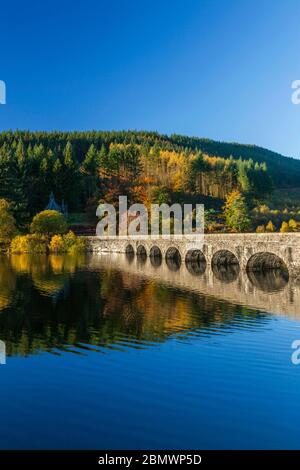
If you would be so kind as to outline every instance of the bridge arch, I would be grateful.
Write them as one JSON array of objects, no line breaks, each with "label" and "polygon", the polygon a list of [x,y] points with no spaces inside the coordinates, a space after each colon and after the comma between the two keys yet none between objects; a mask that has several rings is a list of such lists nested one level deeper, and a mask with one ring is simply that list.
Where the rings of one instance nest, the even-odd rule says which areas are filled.
[{"label": "bridge arch", "polygon": [[206,262],[206,259],[203,253],[200,249],[191,249],[186,252],[185,260],[186,262],[195,261],[202,262]]},{"label": "bridge arch", "polygon": [[156,245],[153,245],[150,249],[149,256],[151,265],[154,267],[158,267],[161,266],[162,262],[162,252],[160,248]]},{"label": "bridge arch", "polygon": [[153,245],[150,250],[150,258],[162,258],[162,252],[160,248],[156,245]]},{"label": "bridge arch", "polygon": [[185,262],[187,270],[193,275],[198,276],[199,276],[205,273],[207,262],[206,264],[206,259],[202,251],[198,249],[190,249],[186,254],[185,258]]},{"label": "bridge arch", "polygon": [[173,259],[181,263],[181,256],[180,252],[178,248],[174,246],[172,246],[167,249],[165,256],[166,259]]},{"label": "bridge arch", "polygon": [[125,249],[125,253],[128,255],[134,255],[134,249],[132,245],[130,244],[128,244]]},{"label": "bridge arch", "polygon": [[221,281],[225,283],[231,283],[237,279],[240,271],[240,267],[238,259],[234,253],[226,249],[222,249],[215,252],[212,258],[211,264],[213,273],[216,278]]},{"label": "bridge arch", "polygon": [[275,269],[279,269],[288,273],[288,269],[286,264],[280,256],[276,254],[271,252],[266,251],[264,252],[258,252],[251,256],[247,263],[246,270],[249,271],[258,271],[262,272]]},{"label": "bridge arch", "polygon": [[144,245],[140,244],[142,245],[138,245],[137,248],[136,252],[137,256],[141,257],[142,258],[146,258],[147,256],[147,251]]},{"label": "bridge arch", "polygon": [[167,250],[165,256],[166,263],[169,269],[173,271],[176,271],[180,269],[181,265],[181,255],[179,249],[174,246],[167,248]]},{"label": "bridge arch", "polygon": [[271,252],[258,252],[249,258],[246,268],[248,277],[252,285],[265,292],[274,292],[279,291],[285,288],[289,280],[289,272],[286,264],[282,258],[276,254]]},{"label": "bridge arch", "polygon": [[239,263],[238,259],[234,253],[233,252],[226,249],[222,249],[215,252],[212,258],[212,266],[220,266],[220,265],[224,266],[235,265],[239,265]]}]

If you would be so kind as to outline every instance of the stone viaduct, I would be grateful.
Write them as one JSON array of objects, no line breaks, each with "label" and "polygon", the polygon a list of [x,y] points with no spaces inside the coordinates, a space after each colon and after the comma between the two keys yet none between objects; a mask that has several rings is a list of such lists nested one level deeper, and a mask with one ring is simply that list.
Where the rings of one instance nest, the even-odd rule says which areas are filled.
[{"label": "stone viaduct", "polygon": [[243,234],[206,234],[193,241],[188,239],[172,237],[166,238],[126,238],[105,239],[97,237],[86,237],[89,251],[100,253],[102,252],[135,254],[143,257],[160,258],[180,263],[186,261],[196,261],[210,267],[236,265],[242,271],[262,271],[274,268],[282,268],[288,272],[289,277],[300,277],[300,233],[265,233],[261,234],[251,233]]}]

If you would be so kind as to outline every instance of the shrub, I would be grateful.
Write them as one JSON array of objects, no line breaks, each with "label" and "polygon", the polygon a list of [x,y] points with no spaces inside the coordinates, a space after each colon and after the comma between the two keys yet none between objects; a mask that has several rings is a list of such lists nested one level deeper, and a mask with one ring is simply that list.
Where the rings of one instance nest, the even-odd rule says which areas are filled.
[{"label": "shrub", "polygon": [[266,231],[269,232],[275,232],[276,230],[276,228],[271,220],[270,220],[266,226]]},{"label": "shrub", "polygon": [[258,209],[261,214],[266,214],[270,212],[270,210],[268,206],[264,204],[260,206],[259,205]]},{"label": "shrub", "polygon": [[71,252],[77,252],[84,251],[86,248],[86,242],[84,238],[80,237],[76,237],[76,243],[72,245],[72,247],[68,250]]},{"label": "shrub", "polygon": [[65,245],[65,243],[63,237],[60,235],[53,235],[50,242],[49,247],[50,252],[57,253],[67,252],[68,251]]},{"label": "shrub", "polygon": [[12,241],[10,247],[10,251],[13,253],[46,253],[47,249],[47,240],[45,236],[40,236],[36,234],[27,234],[29,235],[16,236]]},{"label": "shrub", "polygon": [[297,231],[298,227],[298,224],[294,219],[290,219],[288,223],[290,231]]},{"label": "shrub", "polygon": [[282,233],[289,232],[289,226],[287,222],[283,221],[281,226],[280,231]]},{"label": "shrub", "polygon": [[259,225],[258,227],[257,225],[256,232],[257,233],[264,233],[265,231],[265,226],[263,225]]},{"label": "shrub", "polygon": [[75,245],[76,245],[78,238],[74,233],[75,232],[70,231],[63,237],[64,243],[68,250],[74,246]]},{"label": "shrub", "polygon": [[70,253],[79,251],[83,251],[85,248],[85,239],[78,237],[70,230],[66,235],[56,235],[52,236],[49,246],[49,251],[55,253],[61,253],[68,252]]},{"label": "shrub", "polygon": [[11,241],[10,250],[13,253],[24,253],[29,252],[29,243],[28,236],[26,235],[24,236],[17,236]]},{"label": "shrub", "polygon": [[69,234],[63,235],[59,234],[53,235],[48,246],[48,240],[46,235],[32,234],[17,236],[12,240],[10,247],[11,253],[46,253],[48,250],[52,253],[72,253],[82,251],[84,250],[86,246],[84,238],[78,237],[72,232],[67,233]]},{"label": "shrub", "polygon": [[46,235],[49,239],[53,235],[58,234],[62,234],[66,232],[67,228],[67,224],[64,217],[60,212],[53,210],[45,210],[35,215],[32,221],[30,228],[30,232]]}]

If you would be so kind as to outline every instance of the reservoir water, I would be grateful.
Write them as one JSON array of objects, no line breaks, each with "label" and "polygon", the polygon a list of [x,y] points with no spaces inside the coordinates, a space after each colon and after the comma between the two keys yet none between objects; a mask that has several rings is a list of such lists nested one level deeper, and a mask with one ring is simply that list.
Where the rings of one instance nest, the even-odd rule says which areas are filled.
[{"label": "reservoir water", "polygon": [[38,256],[23,255],[3,256],[0,261],[0,339],[6,350],[6,365],[0,365],[1,400],[0,447],[6,449],[180,449],[299,448],[300,392],[300,367],[292,363],[292,342],[300,338],[300,286],[280,272],[274,271],[247,276],[234,266],[217,270],[200,264],[180,265],[162,260],[141,259],[120,255],[64,255]]}]

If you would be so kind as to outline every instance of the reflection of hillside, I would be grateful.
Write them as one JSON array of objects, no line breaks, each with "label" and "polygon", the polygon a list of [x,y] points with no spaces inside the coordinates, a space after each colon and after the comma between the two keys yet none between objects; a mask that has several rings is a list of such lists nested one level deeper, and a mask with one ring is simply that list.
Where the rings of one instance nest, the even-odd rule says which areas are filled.
[{"label": "reflection of hillside", "polygon": [[3,256],[0,265],[0,312],[10,304],[12,296],[16,286],[16,279],[7,257],[8,256]]},{"label": "reflection of hillside", "polygon": [[[11,302],[0,316],[0,338],[6,341],[8,355],[20,354],[25,355],[40,351],[66,350],[73,346],[77,348],[82,344],[100,347],[123,347],[127,345],[134,347],[144,346],[149,342],[163,341],[171,336],[193,332],[201,335],[203,330],[206,336],[210,330],[230,329],[231,323],[244,322],[249,317],[254,321],[261,321],[263,316],[254,311],[190,291],[170,287],[158,280],[147,280],[136,274],[113,268],[108,262],[89,269],[85,266],[90,265],[92,259],[58,256],[59,257],[15,258],[9,262],[1,264],[3,278],[10,273],[11,296]],[[68,288],[63,290],[63,295],[56,296],[54,303],[52,297],[67,284]],[[158,273],[161,269],[154,268]]]}]

